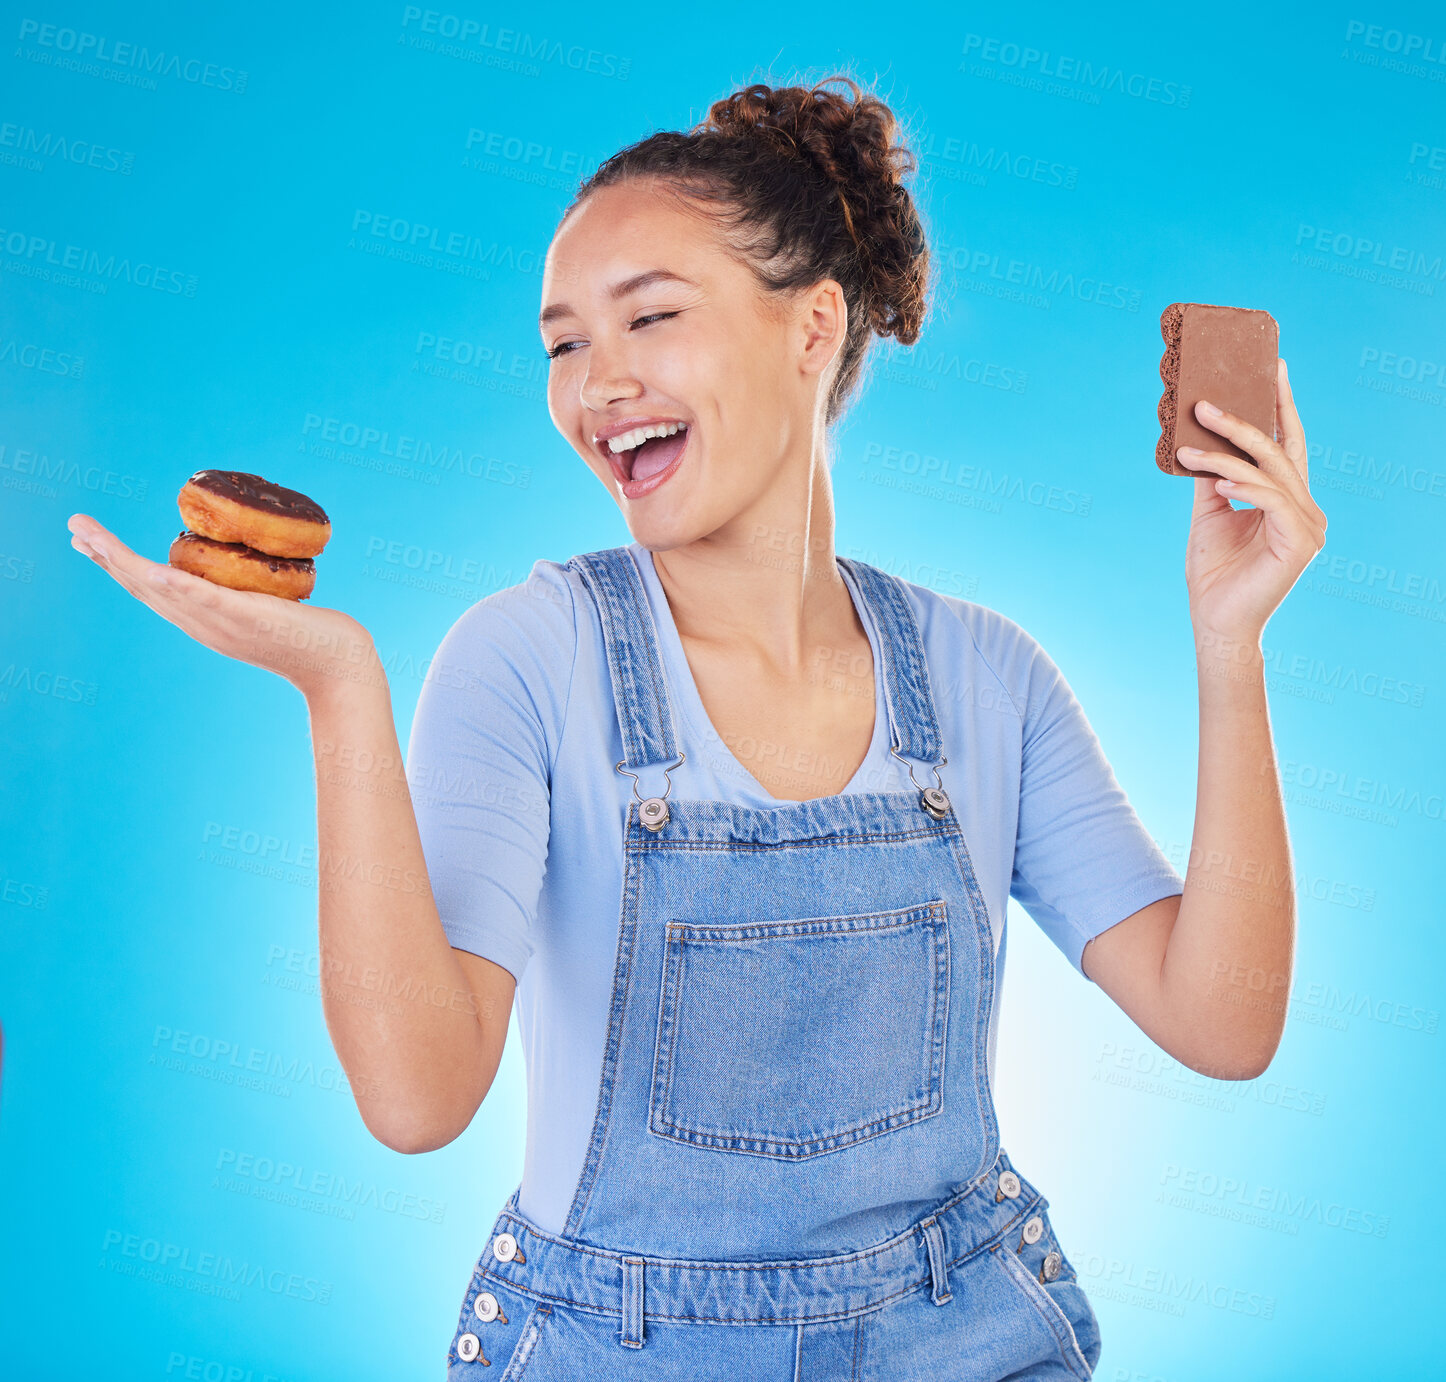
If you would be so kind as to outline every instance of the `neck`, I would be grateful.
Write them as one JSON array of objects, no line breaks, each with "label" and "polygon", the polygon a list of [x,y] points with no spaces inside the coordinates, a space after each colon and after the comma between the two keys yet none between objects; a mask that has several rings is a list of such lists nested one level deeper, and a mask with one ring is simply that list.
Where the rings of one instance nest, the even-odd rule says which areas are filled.
[{"label": "neck", "polygon": [[834,557],[834,517],[831,482],[822,459],[809,468],[807,481],[794,487],[794,493],[770,491],[760,504],[704,538],[651,555],[681,638],[696,645],[748,646],[783,676],[803,675],[822,646],[836,647],[858,628],[857,616]]}]

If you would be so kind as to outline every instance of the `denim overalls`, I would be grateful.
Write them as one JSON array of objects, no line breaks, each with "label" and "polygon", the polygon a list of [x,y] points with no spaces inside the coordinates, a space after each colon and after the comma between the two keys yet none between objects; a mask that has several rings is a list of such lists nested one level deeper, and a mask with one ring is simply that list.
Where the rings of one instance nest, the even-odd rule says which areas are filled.
[{"label": "denim overalls", "polygon": [[670,796],[667,772],[682,760],[646,593],[632,555],[622,547],[572,557],[600,618],[625,755],[624,879],[609,1021],[592,1137],[563,1235],[547,1233],[518,1212],[520,1185],[498,1215],[470,1280],[448,1357],[449,1382],[600,1382],[611,1378],[713,1382],[978,1382],[1091,1376],[1101,1348],[1096,1317],[1054,1233],[1043,1197],[1001,1150],[985,1052],[994,990],[994,950],[984,901],[939,769],[945,762],[920,632],[899,578],[839,555],[879,633],[892,751],[921,765],[933,782],[902,791],[851,792],[764,809]]}]

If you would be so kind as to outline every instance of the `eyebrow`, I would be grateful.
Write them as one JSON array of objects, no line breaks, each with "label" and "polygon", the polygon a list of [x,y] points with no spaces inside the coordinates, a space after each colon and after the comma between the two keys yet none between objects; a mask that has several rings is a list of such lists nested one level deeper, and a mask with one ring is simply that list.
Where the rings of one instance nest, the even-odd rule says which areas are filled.
[{"label": "eyebrow", "polygon": [[[631,293],[660,282],[670,281],[693,287],[700,287],[694,281],[667,269],[656,268],[645,271],[613,284],[609,290],[609,297],[613,300],[621,299]],[[574,314],[573,308],[564,303],[553,303],[543,309],[539,316],[538,323],[540,328],[558,318]]]}]

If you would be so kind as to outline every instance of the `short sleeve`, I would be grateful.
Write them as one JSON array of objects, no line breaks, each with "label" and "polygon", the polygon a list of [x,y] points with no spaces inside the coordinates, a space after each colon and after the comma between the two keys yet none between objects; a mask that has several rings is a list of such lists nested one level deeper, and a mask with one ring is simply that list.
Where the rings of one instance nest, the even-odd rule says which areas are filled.
[{"label": "short sleeve", "polygon": [[534,928],[549,844],[551,775],[564,725],[577,644],[573,593],[565,572],[557,563],[538,560],[526,582],[492,594],[469,608],[446,634],[430,664],[410,730],[407,774],[429,877],[442,924],[452,945],[492,960],[520,979],[534,948]]},{"label": "short sleeve", "polygon": [[1011,894],[1083,976],[1082,953],[1088,941],[1153,901],[1183,892],[1185,883],[1142,824],[1117,781],[1086,715],[1058,667],[1029,635],[1022,635],[1021,661],[1026,670],[1019,811]]}]

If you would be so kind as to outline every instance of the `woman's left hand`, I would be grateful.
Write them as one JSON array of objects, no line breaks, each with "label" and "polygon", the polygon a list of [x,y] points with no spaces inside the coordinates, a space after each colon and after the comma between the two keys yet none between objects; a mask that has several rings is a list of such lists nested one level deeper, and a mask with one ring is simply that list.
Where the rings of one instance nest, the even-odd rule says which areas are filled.
[{"label": "woman's left hand", "polygon": [[[1177,453],[1183,465],[1215,472],[1217,476],[1197,476],[1186,562],[1191,618],[1196,628],[1229,640],[1257,643],[1265,623],[1324,544],[1327,519],[1309,492],[1306,440],[1293,399],[1283,359],[1277,368],[1276,441],[1228,411],[1211,417],[1199,403],[1194,414],[1201,425],[1219,433],[1259,462],[1258,466],[1218,450],[1191,454],[1184,447]],[[1256,507],[1235,510],[1229,500],[1240,499]]]}]

